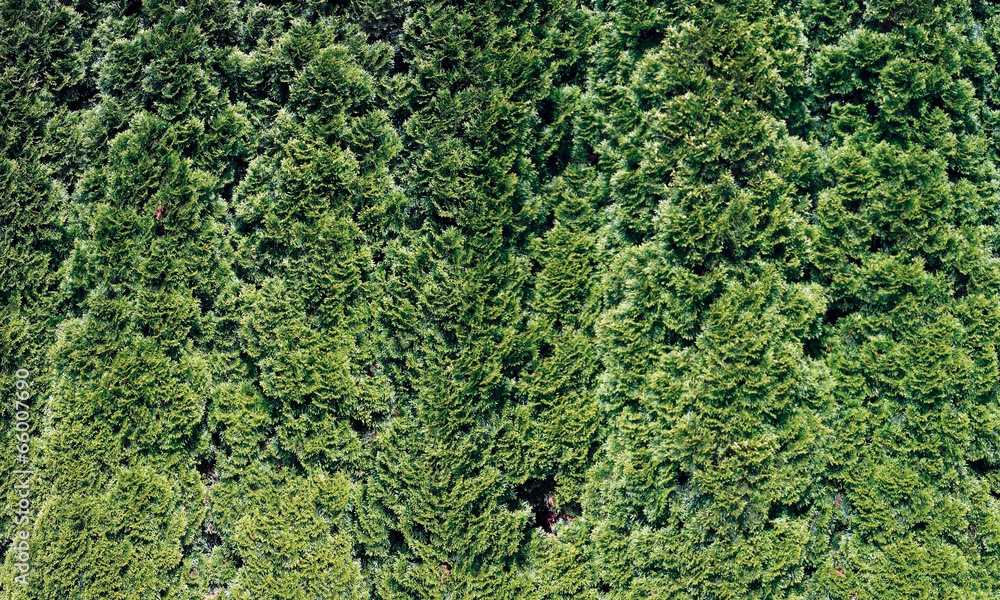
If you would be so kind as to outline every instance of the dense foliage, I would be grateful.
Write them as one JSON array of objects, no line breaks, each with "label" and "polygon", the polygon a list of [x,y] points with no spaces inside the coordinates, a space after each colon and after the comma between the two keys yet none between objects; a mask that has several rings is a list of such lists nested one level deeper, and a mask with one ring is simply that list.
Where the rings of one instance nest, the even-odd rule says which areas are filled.
[{"label": "dense foliage", "polygon": [[[0,383],[4,392],[0,478],[9,510],[0,529],[0,599],[546,600],[995,598],[1000,592],[1000,138],[1000,10],[987,1],[718,0],[682,3],[635,0],[362,0],[354,2],[1,0],[0,19]],[[27,525],[15,520],[25,470],[31,470]],[[29,410],[18,417],[13,398],[27,384]]]}]

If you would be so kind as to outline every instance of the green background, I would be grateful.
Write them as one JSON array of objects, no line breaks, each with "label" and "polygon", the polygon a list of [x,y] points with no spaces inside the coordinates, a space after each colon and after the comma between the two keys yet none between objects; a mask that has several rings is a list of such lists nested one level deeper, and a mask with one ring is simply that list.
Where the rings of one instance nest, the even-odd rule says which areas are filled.
[{"label": "green background", "polygon": [[438,1],[364,0],[351,2],[3,0],[0,4],[0,391],[0,493],[15,507],[14,371],[31,371],[31,583],[15,583],[12,508],[0,524],[0,599],[107,600],[344,600],[993,599],[1000,594],[1000,422],[997,343],[1000,336],[999,8],[983,0]]}]

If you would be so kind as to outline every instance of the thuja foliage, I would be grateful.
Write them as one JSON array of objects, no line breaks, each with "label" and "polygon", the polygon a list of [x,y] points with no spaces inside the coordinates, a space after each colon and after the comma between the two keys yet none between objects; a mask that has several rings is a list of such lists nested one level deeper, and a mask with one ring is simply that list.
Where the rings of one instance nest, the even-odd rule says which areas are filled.
[{"label": "thuja foliage", "polygon": [[[0,367],[5,515],[0,537],[2,599],[477,599],[994,598],[1000,590],[1000,406],[997,399],[1000,274],[997,245],[1000,12],[984,1],[715,0],[682,4],[641,0],[451,0],[46,2],[0,1]],[[19,432],[12,398],[19,368],[30,372],[29,430]],[[32,469],[27,525],[11,519],[21,497],[14,470]],[[14,462],[25,432],[28,462]],[[19,542],[30,542],[26,579]]]},{"label": "thuja foliage", "polygon": [[838,503],[826,565],[816,574],[817,587],[844,598],[854,594],[892,599],[930,593],[944,597],[989,597],[997,592],[996,559],[992,540],[997,530],[994,468],[997,458],[997,264],[995,258],[996,165],[992,148],[994,57],[967,4],[888,4],[870,7],[854,18],[862,22],[820,47],[815,54],[817,138],[823,140],[818,169],[822,181],[816,208],[816,273],[831,299],[833,315],[823,338],[835,386],[838,433],[827,477]]},{"label": "thuja foliage", "polygon": [[244,282],[237,305],[241,313],[239,344],[245,380],[224,390],[212,419],[222,434],[225,457],[217,466],[222,475],[212,495],[219,536],[236,540],[222,555],[243,566],[235,571],[234,596],[250,598],[347,598],[360,596],[360,566],[353,560],[351,528],[342,516],[354,494],[352,485],[371,469],[374,446],[362,444],[388,412],[392,398],[376,357],[381,339],[373,315],[381,290],[373,262],[400,197],[388,169],[402,146],[387,113],[376,75],[384,74],[390,55],[385,43],[369,44],[358,30],[330,17],[311,22],[298,21],[268,49],[278,57],[295,49],[287,103],[269,125],[265,153],[253,161],[237,191],[237,269]]},{"label": "thuja foliage", "polygon": [[[610,167],[611,220],[602,231],[608,251],[604,312],[597,332],[605,371],[599,392],[608,413],[602,451],[593,469],[581,520],[590,530],[594,586],[608,597],[714,598],[787,597],[805,592],[824,513],[815,506],[826,460],[827,379],[823,362],[809,356],[804,345],[817,336],[827,300],[821,287],[805,279],[811,251],[801,192],[793,182],[802,144],[789,136],[784,120],[792,112],[788,88],[802,84],[804,56],[800,22],[794,14],[765,2],[734,2],[657,11],[644,20],[624,6],[612,12],[602,40],[589,99],[595,122],[589,126],[598,159]],[[599,75],[616,58],[619,82]]]},{"label": "thuja foliage", "polygon": [[[533,158],[542,142],[535,130],[548,125],[538,110],[554,93],[550,85],[564,53],[576,53],[575,38],[558,34],[558,25],[573,18],[573,6],[561,3],[484,3],[478,6],[438,1],[419,8],[405,24],[399,53],[410,69],[395,79],[395,113],[404,120],[404,149],[400,169],[410,209],[398,237],[386,247],[386,293],[380,319],[390,336],[388,359],[400,408],[381,433],[377,464],[369,490],[385,511],[388,550],[372,574],[376,593],[385,598],[429,597],[446,594],[457,598],[528,597],[533,590],[521,567],[533,516],[527,493],[529,479],[550,477],[549,462],[582,470],[571,452],[588,452],[591,417],[585,404],[581,414],[557,414],[560,384],[536,381],[553,357],[537,355],[545,326],[530,322],[535,259],[547,263],[550,280],[563,277],[545,256],[532,257],[533,232],[545,226],[550,206],[534,207],[542,194],[540,166]],[[566,452],[558,450],[559,439],[546,429],[562,418],[580,441]],[[583,255],[577,294],[586,294],[587,260]],[[562,240],[552,240],[552,253],[561,252]],[[586,253],[584,248],[566,247],[563,253]],[[541,290],[553,302],[558,292]]]},{"label": "thuja foliage", "polygon": [[[71,160],[74,141],[71,112],[62,106],[63,101],[76,99],[87,49],[81,42],[83,35],[79,17],[71,10],[38,2],[4,3],[0,8],[0,147],[0,300],[0,383],[5,391],[5,406],[14,409],[15,392],[27,392],[26,402],[36,416],[28,433],[14,430],[14,412],[4,413],[4,427],[0,439],[9,452],[0,466],[4,504],[15,508],[20,498],[13,486],[21,481],[12,471],[30,469],[31,463],[14,463],[14,448],[23,444],[20,434],[38,435],[37,418],[42,414],[49,364],[45,355],[66,306],[65,297],[60,285],[71,227],[68,221],[67,190],[60,177]],[[4,518],[1,546],[5,552],[19,529],[10,518]],[[15,389],[17,371],[27,372],[26,389]],[[0,585],[8,585],[14,576],[5,569]],[[34,441],[28,441],[29,450],[38,448]]]}]

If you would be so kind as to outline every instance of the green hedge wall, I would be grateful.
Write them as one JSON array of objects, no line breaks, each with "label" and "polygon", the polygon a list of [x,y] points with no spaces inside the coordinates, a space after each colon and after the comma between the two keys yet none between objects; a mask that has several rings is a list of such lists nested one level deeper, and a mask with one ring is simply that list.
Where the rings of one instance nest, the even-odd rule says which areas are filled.
[{"label": "green hedge wall", "polygon": [[981,599],[1000,595],[1000,247],[1000,76],[1000,10],[982,0],[656,2],[643,0],[360,0],[356,2],[2,0],[0,6],[0,279],[1,492],[8,507],[0,533],[0,600],[269,600]]}]

